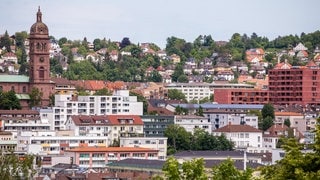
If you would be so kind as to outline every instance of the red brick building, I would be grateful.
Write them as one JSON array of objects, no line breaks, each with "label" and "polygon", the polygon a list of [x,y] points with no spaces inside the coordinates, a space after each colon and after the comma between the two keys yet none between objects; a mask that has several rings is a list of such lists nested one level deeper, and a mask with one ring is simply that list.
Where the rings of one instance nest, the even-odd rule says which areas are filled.
[{"label": "red brick building", "polygon": [[237,88],[233,89],[215,89],[214,92],[214,101],[220,104],[267,104],[269,101],[269,97],[268,92],[267,90],[247,89],[242,89]]},{"label": "red brick building", "polygon": [[319,93],[320,85],[320,71],[319,67],[312,60],[305,66],[292,66],[286,62],[277,64],[274,69],[269,71],[269,100],[271,104],[286,105],[320,105],[320,91]]},{"label": "red brick building", "polygon": [[42,14],[39,7],[36,18],[36,23],[33,24],[30,29],[30,34],[29,38],[30,46],[29,58],[30,56],[29,65],[29,76],[17,75],[0,75],[0,88],[3,91],[7,91],[14,90],[20,100],[21,104],[24,109],[28,108],[28,100],[30,99],[29,94],[34,87],[39,89],[43,93],[41,102],[41,106],[47,106],[49,103],[49,98],[51,94],[54,94],[55,88],[54,90],[55,84],[51,81],[50,74],[50,66],[49,51],[50,47],[48,27],[42,22]]}]

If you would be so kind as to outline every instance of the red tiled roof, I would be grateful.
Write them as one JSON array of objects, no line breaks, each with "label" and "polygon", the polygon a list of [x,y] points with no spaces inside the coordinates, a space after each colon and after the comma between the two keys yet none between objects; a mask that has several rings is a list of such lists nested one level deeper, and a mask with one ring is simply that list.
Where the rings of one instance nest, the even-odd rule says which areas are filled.
[{"label": "red tiled roof", "polygon": [[106,88],[106,83],[104,81],[98,80],[88,80],[85,82],[89,84],[88,85],[91,87],[90,90],[95,90],[93,91],[98,90],[105,88]]},{"label": "red tiled roof", "polygon": [[215,130],[212,132],[262,132],[262,131],[251,126],[247,125],[229,125],[231,124],[228,125],[223,127]]},{"label": "red tiled roof", "polygon": [[148,148],[128,147],[81,147],[77,148],[71,149],[65,151],[74,152],[158,152],[159,150],[152,149]]},{"label": "red tiled roof", "polygon": [[275,112],[275,116],[303,116],[301,113],[291,112]]},{"label": "red tiled roof", "polygon": [[0,110],[0,116],[5,115],[39,115],[39,112],[34,110]]},{"label": "red tiled roof", "polygon": [[54,82],[55,82],[56,85],[72,85],[71,81],[67,80],[69,79],[63,78],[58,78],[54,77],[50,79]]}]

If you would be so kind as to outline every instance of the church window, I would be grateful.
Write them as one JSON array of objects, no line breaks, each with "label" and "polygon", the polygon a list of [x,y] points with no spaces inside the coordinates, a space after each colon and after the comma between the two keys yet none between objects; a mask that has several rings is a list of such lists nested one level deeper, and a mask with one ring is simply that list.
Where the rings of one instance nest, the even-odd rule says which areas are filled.
[{"label": "church window", "polygon": [[4,90],[3,89],[2,85],[1,87],[0,85],[0,91]]},{"label": "church window", "polygon": [[39,78],[42,79],[44,78],[44,67],[40,67],[39,70]]},{"label": "church window", "polygon": [[11,86],[11,90],[14,91],[15,91],[15,90],[14,86]]}]

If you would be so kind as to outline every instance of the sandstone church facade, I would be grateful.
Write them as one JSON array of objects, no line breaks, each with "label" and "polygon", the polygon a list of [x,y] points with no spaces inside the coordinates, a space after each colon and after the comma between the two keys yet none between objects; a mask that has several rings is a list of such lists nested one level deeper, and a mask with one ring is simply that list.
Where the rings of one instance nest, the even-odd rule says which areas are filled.
[{"label": "sandstone church facade", "polygon": [[38,88],[42,93],[41,106],[48,106],[49,102],[50,96],[55,93],[55,82],[51,81],[50,72],[50,64],[49,51],[50,47],[48,27],[42,22],[42,14],[39,7],[36,17],[36,22],[31,27],[29,37],[29,43],[30,47],[29,56],[30,57],[29,64],[29,76],[19,75],[0,75],[0,89],[5,92],[6,91],[14,90],[20,100],[21,105],[23,109],[27,109],[30,98],[29,94],[33,88]]}]

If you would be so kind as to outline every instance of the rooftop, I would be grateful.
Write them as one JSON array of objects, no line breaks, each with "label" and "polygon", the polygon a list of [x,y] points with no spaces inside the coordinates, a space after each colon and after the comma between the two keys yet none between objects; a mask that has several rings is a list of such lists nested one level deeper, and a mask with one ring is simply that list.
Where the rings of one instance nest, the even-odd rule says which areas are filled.
[{"label": "rooftop", "polygon": [[29,83],[29,78],[28,76],[20,75],[0,75],[0,82],[6,82],[21,83]]},{"label": "rooftop", "polygon": [[215,130],[212,132],[262,132],[262,131],[251,126],[247,125],[229,125],[231,124],[228,125],[223,127]]},{"label": "rooftop", "polygon": [[150,149],[151,148],[146,148],[128,147],[78,147],[80,148],[76,148],[68,150],[66,151],[73,152],[158,152],[158,150]]}]

